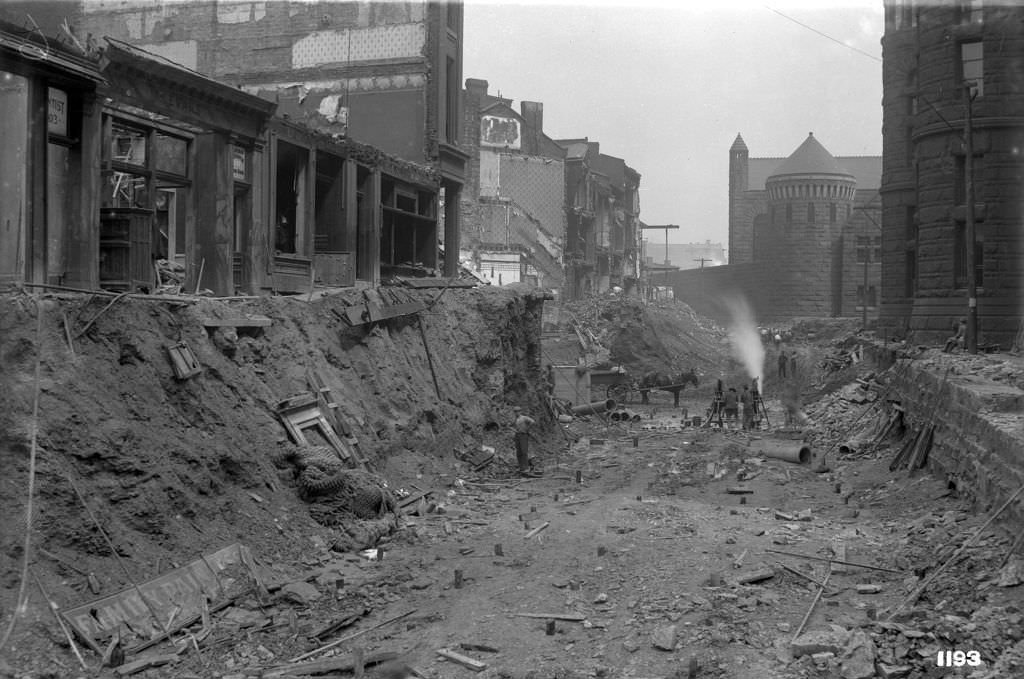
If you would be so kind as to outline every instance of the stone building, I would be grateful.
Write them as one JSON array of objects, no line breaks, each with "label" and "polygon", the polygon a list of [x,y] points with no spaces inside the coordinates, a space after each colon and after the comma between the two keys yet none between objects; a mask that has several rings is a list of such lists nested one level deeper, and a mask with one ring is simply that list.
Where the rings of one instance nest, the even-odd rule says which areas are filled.
[{"label": "stone building", "polygon": [[[883,225],[882,324],[898,334],[908,333],[919,341],[940,341],[950,335],[950,327],[968,312],[967,266],[975,266],[980,342],[1009,344],[1021,321],[1022,305],[1024,218],[1021,201],[1024,172],[1024,12],[1019,5],[982,2],[919,3],[886,1],[883,46],[883,136],[882,221]],[[972,96],[975,235],[974,263],[967,262],[965,130],[968,91]]]},{"label": "stone building", "polygon": [[462,147],[469,155],[461,205],[462,232],[461,257],[463,264],[494,284],[529,282],[550,289],[560,289],[563,283],[562,255],[565,233],[565,207],[564,150],[543,132],[543,103],[522,100],[519,112],[513,108],[511,99],[489,94],[487,80],[469,78],[463,93],[464,109]]},{"label": "stone building", "polygon": [[[438,203],[421,204],[416,188],[391,192],[392,202],[383,204],[383,230],[361,249],[375,254],[357,262],[360,279],[377,280],[383,270],[401,270],[409,264],[430,270],[441,265],[439,240],[443,239],[445,252],[458,253],[459,197],[464,179],[466,155],[460,148],[463,10],[461,2],[270,2],[231,0],[202,0],[187,3],[162,0],[126,0],[115,2],[36,1],[3,3],[0,12],[21,21],[27,11],[45,32],[85,43],[107,36],[146,50],[180,66],[277,104],[277,113],[318,132],[353,139],[434,173],[444,196],[444,214],[437,214]],[[277,174],[296,176],[301,153],[287,146],[279,150],[271,138],[271,164],[284,163]],[[379,173],[339,180],[357,185],[362,196],[384,196],[390,187],[380,185]],[[309,252],[288,253],[281,267],[300,276],[312,266],[316,244]],[[299,214],[290,219],[290,201],[284,195],[285,207],[278,206],[277,188],[271,188],[271,216],[293,230]],[[303,176],[313,184],[317,175],[316,157],[310,157]],[[454,276],[458,269],[457,255],[443,259],[444,273]]]},{"label": "stone building", "polygon": [[810,316],[851,316],[866,313],[871,317],[877,315],[881,241],[878,194],[881,157],[833,157],[812,134],[787,158],[751,158],[743,138],[738,135],[729,151],[729,265],[763,264],[768,266],[758,293],[765,313],[777,317]]}]

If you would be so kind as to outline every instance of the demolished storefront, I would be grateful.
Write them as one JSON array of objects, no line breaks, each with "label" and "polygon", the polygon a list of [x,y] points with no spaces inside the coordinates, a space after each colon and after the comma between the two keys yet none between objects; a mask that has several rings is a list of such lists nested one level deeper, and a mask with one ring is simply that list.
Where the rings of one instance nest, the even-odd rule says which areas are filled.
[{"label": "demolished storefront", "polygon": [[0,43],[5,55],[0,100],[4,138],[14,150],[0,161],[0,239],[0,282],[122,292],[198,293],[224,295],[308,292],[313,287],[349,287],[358,279],[375,285],[382,276],[435,274],[439,265],[439,197],[441,178],[435,169],[393,158],[369,146],[273,116],[277,104],[215,81],[142,49],[111,39],[89,59],[69,49],[40,58],[46,48],[12,31],[0,31]]},{"label": "demolished storefront", "polygon": [[0,283],[29,283],[93,287],[87,272],[96,252],[91,227],[98,209],[93,198],[98,176],[99,110],[96,92],[102,78],[94,64],[56,41],[48,41],[36,34],[6,23],[0,24],[0,138],[5,146],[0,158]]}]

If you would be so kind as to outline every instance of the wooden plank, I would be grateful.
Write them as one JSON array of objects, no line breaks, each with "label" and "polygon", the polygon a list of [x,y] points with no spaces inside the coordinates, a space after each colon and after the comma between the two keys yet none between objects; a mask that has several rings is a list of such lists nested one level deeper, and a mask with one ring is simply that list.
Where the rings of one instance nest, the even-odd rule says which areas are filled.
[{"label": "wooden plank", "polygon": [[437,654],[446,659],[478,672],[482,671],[488,667],[487,663],[479,661],[446,648],[436,650]]},{"label": "wooden plank", "polygon": [[357,304],[346,307],[340,312],[346,321],[353,326],[362,325],[371,321],[370,312],[365,304]]},{"label": "wooden plank", "polygon": [[416,289],[449,287],[454,288],[471,288],[476,287],[480,284],[469,281],[462,281],[457,279],[428,277],[424,278],[416,278],[398,277],[402,284],[408,287]]},{"label": "wooden plank", "polygon": [[543,619],[551,619],[578,622],[586,621],[586,616],[581,614],[565,613],[515,613],[514,617],[521,617]]},{"label": "wooden plank", "polygon": [[379,321],[397,317],[419,313],[421,311],[425,310],[425,305],[419,302],[411,302],[406,303],[378,306],[371,303],[367,303],[371,321]]},{"label": "wooden plank", "polygon": [[847,572],[847,567],[845,563],[841,563],[847,561],[846,546],[845,541],[839,537],[832,540],[831,550],[833,555],[839,561],[832,563],[832,571],[836,573],[843,573]]},{"label": "wooden plank", "polygon": [[116,668],[117,674],[121,676],[129,676],[146,670],[155,667],[161,666],[179,660],[179,656],[174,654],[168,654],[166,655],[156,655],[144,656],[134,661],[122,665]]},{"label": "wooden plank", "polygon": [[524,539],[528,539],[533,537],[538,534],[549,526],[550,522],[544,522],[544,523],[531,530],[525,535],[524,534]]},{"label": "wooden plank", "polygon": [[270,327],[273,321],[268,317],[257,314],[251,314],[243,317],[227,318],[222,319],[214,318],[202,318],[201,322],[204,327]]},{"label": "wooden plank", "polygon": [[[267,679],[278,677],[297,676],[319,674],[330,672],[340,672],[353,670],[356,664],[354,655],[343,655],[320,660],[298,663],[282,667],[278,667],[265,672],[261,676]],[[399,654],[389,651],[384,651],[365,654],[362,659],[363,666],[378,664],[396,659]]]},{"label": "wooden plank", "polygon": [[543,518],[542,514],[538,512],[529,512],[531,513],[517,515],[520,522],[528,522],[537,520]]}]

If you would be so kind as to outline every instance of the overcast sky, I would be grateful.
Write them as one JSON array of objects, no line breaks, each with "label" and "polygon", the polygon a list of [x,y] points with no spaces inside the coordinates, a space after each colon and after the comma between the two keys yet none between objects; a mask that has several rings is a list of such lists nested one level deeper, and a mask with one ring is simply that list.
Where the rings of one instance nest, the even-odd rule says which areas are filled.
[{"label": "overcast sky", "polygon": [[[599,0],[570,4],[543,1],[530,4],[467,0],[465,10],[464,76],[488,80],[491,93],[511,98],[517,111],[521,99],[543,102],[545,133],[554,138],[586,137],[601,144],[601,152],[620,157],[641,174],[641,219],[648,224],[678,223],[682,228],[669,236],[672,242],[719,241],[727,245],[728,148],[741,132],[752,157],[787,156],[811,133],[835,155],[881,155],[881,63],[850,48],[881,58],[882,0],[861,0],[767,3],[738,2],[613,4]],[[851,47],[836,43],[773,12],[768,6]]]}]

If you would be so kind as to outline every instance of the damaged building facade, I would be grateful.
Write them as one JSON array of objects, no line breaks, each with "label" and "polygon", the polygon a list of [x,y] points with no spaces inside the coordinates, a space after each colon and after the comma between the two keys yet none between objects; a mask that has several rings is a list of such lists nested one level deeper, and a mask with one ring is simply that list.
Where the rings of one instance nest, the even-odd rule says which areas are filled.
[{"label": "damaged building facade", "polygon": [[566,275],[565,292],[567,298],[573,299],[619,287],[628,292],[635,291],[639,283],[641,258],[640,253],[639,185],[641,175],[619,158],[600,153],[600,144],[584,138],[559,140],[559,144],[566,150],[565,163],[566,206],[567,222],[564,259]]},{"label": "damaged building facade", "polygon": [[548,289],[560,289],[564,281],[562,262],[565,228],[565,210],[564,149],[543,133],[543,103],[522,100],[519,112],[512,107],[512,100],[488,94],[488,81],[470,78],[463,93],[464,109],[463,148],[470,154],[461,205],[463,225],[460,257],[465,266],[493,285],[524,282]]},{"label": "damaged building facade", "polygon": [[968,313],[968,286],[966,139],[967,91],[971,92],[974,202],[974,255],[979,343],[1010,345],[1020,326],[1024,301],[1022,263],[1024,255],[1024,207],[1022,203],[1024,128],[1024,30],[1017,7],[977,2],[933,4],[887,1],[883,41],[883,135],[882,222],[885,230],[882,278],[882,324],[897,334],[909,334],[925,342],[948,338],[951,326]]},{"label": "damaged building facade", "polygon": [[[81,142],[95,145],[103,160],[102,180],[101,204],[83,211],[85,232],[104,230],[103,238],[84,233],[89,247],[75,254],[90,266],[74,266],[63,282],[128,290],[152,289],[162,275],[152,262],[167,260],[165,275],[188,289],[208,289],[217,294],[306,291],[314,284],[342,286],[395,274],[457,273],[457,257],[443,258],[443,251],[458,252],[459,204],[465,156],[457,145],[460,102],[462,6],[454,3],[330,3],[321,7],[305,3],[125,3],[114,5],[95,3],[31,3],[33,26],[27,29],[26,7],[15,2],[2,8],[12,36],[84,54],[106,105]],[[105,209],[102,224],[88,216]]]},{"label": "damaged building facade", "polygon": [[639,277],[639,174],[620,158],[601,153],[599,144],[585,139],[554,140],[544,132],[542,102],[522,101],[517,112],[509,98],[490,94],[488,81],[469,78],[464,91],[465,126],[463,146],[469,154],[462,208],[464,220],[462,254],[465,265],[490,283],[499,284],[522,281],[560,292],[569,300],[615,288],[634,289]]}]

